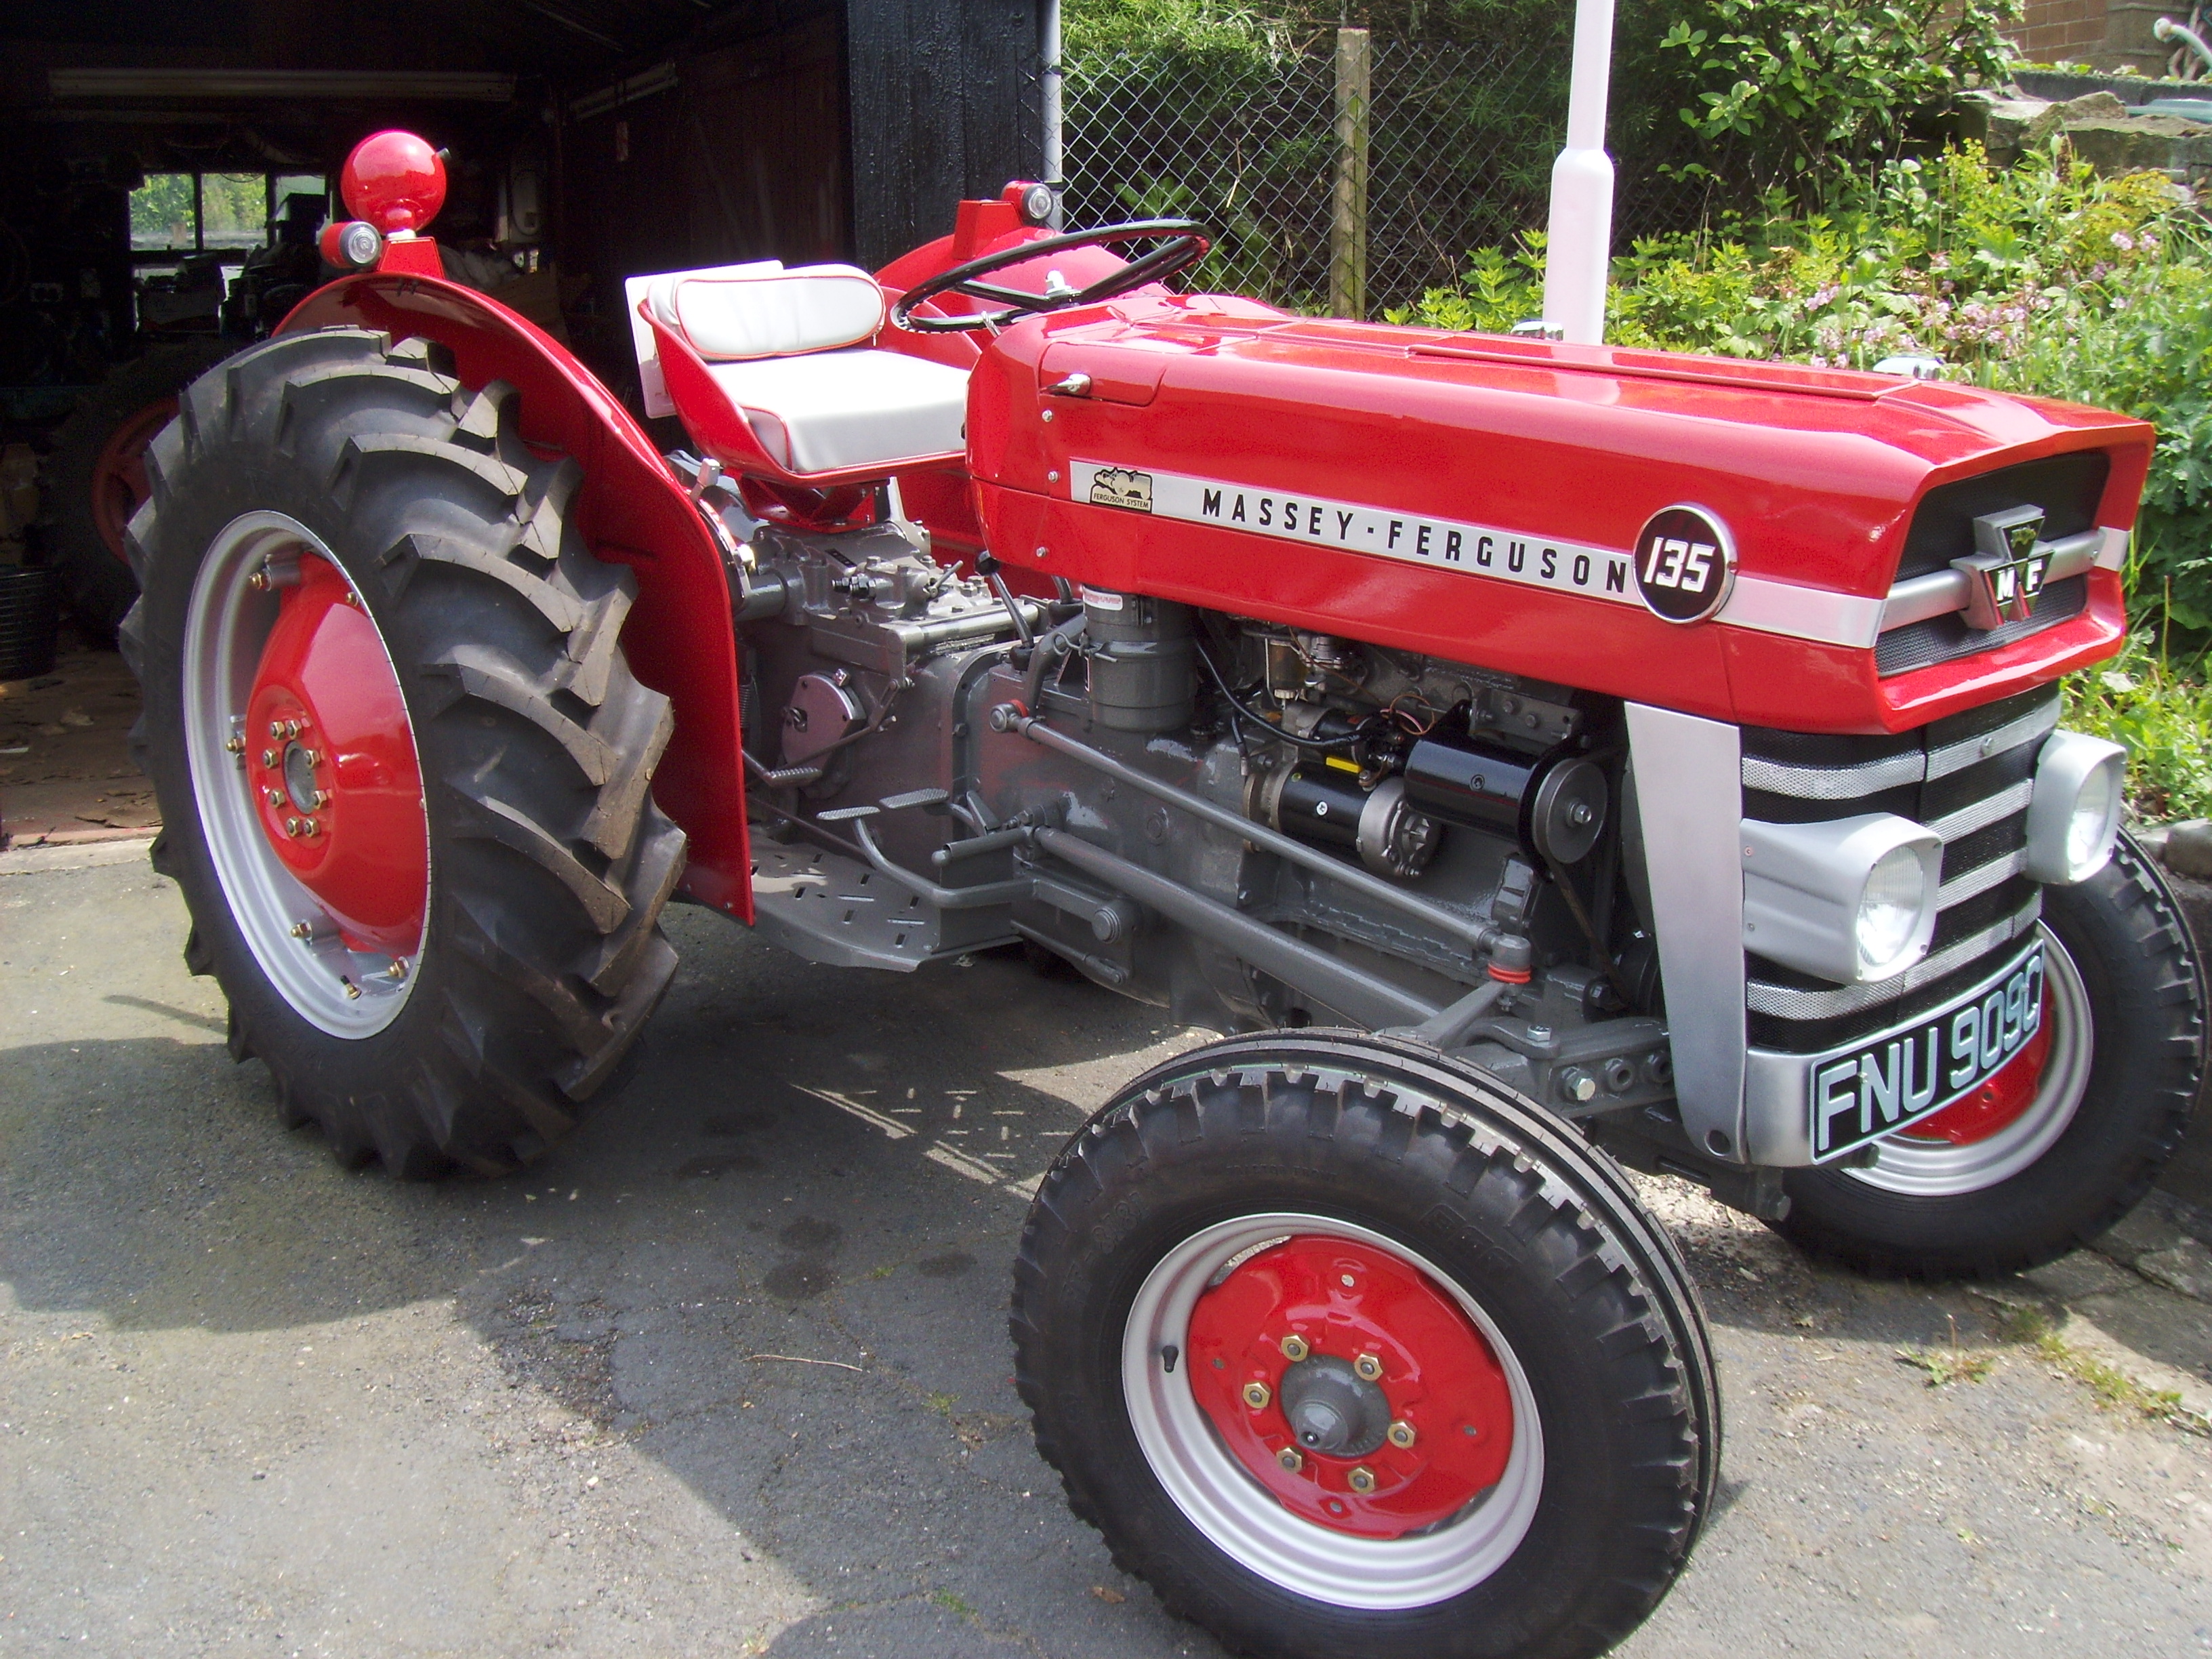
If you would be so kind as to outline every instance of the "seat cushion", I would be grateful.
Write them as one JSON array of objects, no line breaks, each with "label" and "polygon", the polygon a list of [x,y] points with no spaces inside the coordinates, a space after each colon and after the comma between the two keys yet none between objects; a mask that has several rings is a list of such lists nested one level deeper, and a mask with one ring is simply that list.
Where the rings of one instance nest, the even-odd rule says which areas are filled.
[{"label": "seat cushion", "polygon": [[792,471],[805,473],[857,468],[922,457],[959,453],[963,448],[968,371],[896,352],[859,349],[713,364],[708,369],[733,404],[744,411],[764,447]]},{"label": "seat cushion", "polygon": [[883,290],[869,273],[848,265],[824,264],[794,269],[675,273],[653,279],[648,291],[656,317],[681,334],[706,362],[746,360],[854,346],[872,338],[883,325],[885,306]]}]

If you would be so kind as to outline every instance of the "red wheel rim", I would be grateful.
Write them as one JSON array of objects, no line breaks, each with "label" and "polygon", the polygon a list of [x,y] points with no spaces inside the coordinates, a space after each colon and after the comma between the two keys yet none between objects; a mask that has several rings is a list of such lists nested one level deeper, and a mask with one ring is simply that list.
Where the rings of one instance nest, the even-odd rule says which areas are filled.
[{"label": "red wheel rim", "polygon": [[1349,1238],[1300,1235],[1262,1250],[1238,1264],[1194,1306],[1188,1326],[1190,1386],[1197,1402],[1234,1458],[1293,1515],[1358,1538],[1395,1539],[1447,1520],[1498,1483],[1512,1450],[1516,1426],[1509,1382],[1492,1350],[1458,1304],[1414,1267],[1385,1251]]},{"label": "red wheel rim", "polygon": [[174,396],[160,398],[133,411],[113,428],[94,461],[90,486],[92,514],[96,531],[112,556],[128,567],[125,531],[131,519],[151,493],[144,463],[145,452],[155,436],[177,414],[179,404]]},{"label": "red wheel rim", "polygon": [[244,720],[246,775],[260,830],[284,867],[322,904],[348,949],[402,957],[421,950],[428,886],[428,838],[421,772],[404,701],[382,640],[343,571],[319,556],[302,555],[290,571],[271,564],[280,585],[277,617],[262,647]]},{"label": "red wheel rim", "polygon": [[1966,1146],[1990,1139],[2015,1123],[2036,1101],[2052,1043],[2053,999],[2046,982],[2040,1021],[2035,1032],[2011,1060],[1970,1095],[1901,1133],[1913,1139]]}]

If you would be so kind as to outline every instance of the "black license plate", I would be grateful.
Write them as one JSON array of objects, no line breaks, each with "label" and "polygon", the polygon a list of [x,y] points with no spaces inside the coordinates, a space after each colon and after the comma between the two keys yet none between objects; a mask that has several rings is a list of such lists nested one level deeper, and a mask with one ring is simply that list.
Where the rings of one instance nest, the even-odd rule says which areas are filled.
[{"label": "black license plate", "polygon": [[1942,1009],[1821,1061],[1808,1074],[1811,1136],[1815,1162],[1824,1162],[1939,1112],[1978,1087],[2000,1069],[2036,1034],[2043,1013],[2045,952],[2040,939],[2025,954]]}]

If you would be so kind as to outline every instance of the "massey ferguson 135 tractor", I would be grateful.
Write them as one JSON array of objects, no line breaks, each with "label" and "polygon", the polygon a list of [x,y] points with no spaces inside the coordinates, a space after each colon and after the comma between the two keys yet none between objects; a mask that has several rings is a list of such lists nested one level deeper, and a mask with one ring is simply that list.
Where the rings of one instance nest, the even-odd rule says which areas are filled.
[{"label": "massey ferguson 135 tractor", "polygon": [[2202,1066],[2200,974],[2169,894],[2118,828],[2121,751],[2059,727],[2058,679],[2122,641],[2120,566],[2153,439],[2141,422],[1942,383],[1298,317],[1245,299],[1168,290],[1207,250],[1200,227],[1164,220],[1055,234],[1042,185],[961,204],[953,233],[883,270],[739,264],[630,283],[647,415],[676,413],[696,452],[663,455],[606,387],[536,327],[439,274],[440,163],[420,140],[386,132],[356,150],[326,248],[359,269],[305,300],[276,335],[197,381],[149,454],[151,498],[130,526],[145,594],[125,632],[148,694],[143,753],[168,825],[157,857],[190,902],[189,961],[228,994],[232,1054],[266,1063],[288,1117],[404,1176],[510,1170],[539,1154],[610,1082],[677,969],[657,917],[672,896],[716,908],[811,962],[901,973],[983,947],[1021,945],[1228,1036],[1135,1079],[1066,1145],[1042,1180],[1021,1242],[1011,1316],[1021,1392],[1073,1506],[1169,1603],[1243,1652],[1368,1659],[1595,1654],[1637,1626],[1680,1571],[1711,1503],[1721,1437],[1711,1351],[1684,1265],[1620,1166],[1688,1176],[1820,1255],[1881,1273],[1992,1274],[2050,1259],[2122,1215],[2179,1137]]}]

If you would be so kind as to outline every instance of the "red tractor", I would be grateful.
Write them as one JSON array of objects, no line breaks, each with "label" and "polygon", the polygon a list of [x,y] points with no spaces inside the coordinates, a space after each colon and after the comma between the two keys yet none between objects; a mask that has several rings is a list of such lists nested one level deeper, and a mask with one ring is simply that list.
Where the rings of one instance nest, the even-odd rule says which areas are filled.
[{"label": "red tractor", "polygon": [[1313,319],[1162,284],[1206,252],[1199,227],[1164,220],[1055,234],[1040,185],[961,204],[954,232],[883,270],[732,265],[630,283],[647,413],[678,415],[697,452],[663,455],[607,388],[538,329],[439,273],[440,167],[420,141],[386,133],[356,151],[326,251],[359,268],[192,387],[148,457],[152,497],[130,526],[144,596],[125,632],[148,695],[143,750],[168,825],[157,856],[191,907],[188,960],[228,994],[232,1053],[266,1063],[288,1116],[401,1175],[509,1170],[538,1155],[611,1081],[677,969],[657,917],[680,894],[815,962],[890,971],[1018,944],[1228,1036],[1135,1079],[1066,1144],[1041,1182],[1018,1252],[1012,1333],[1040,1449],[1123,1564],[1239,1651],[1369,1658],[1598,1653],[1637,1626],[1678,1575],[1711,1504],[1721,1440],[1712,1358],[1693,1287],[1620,1165],[1688,1176],[1822,1255],[1882,1273],[1984,1275],[2040,1263],[2107,1226],[2142,1194],[2182,1130],[2203,1062],[2200,968],[2154,867],[2120,834],[2121,751],[2059,728],[2058,679],[2122,641],[2121,562],[2153,440],[2142,422],[1944,383]]}]

